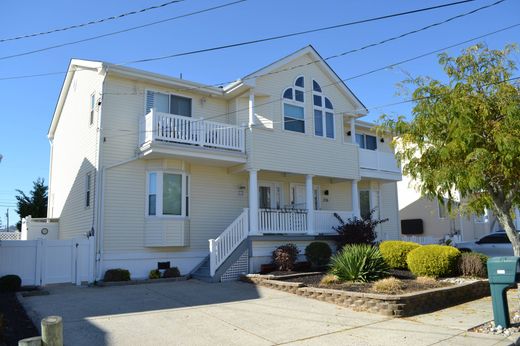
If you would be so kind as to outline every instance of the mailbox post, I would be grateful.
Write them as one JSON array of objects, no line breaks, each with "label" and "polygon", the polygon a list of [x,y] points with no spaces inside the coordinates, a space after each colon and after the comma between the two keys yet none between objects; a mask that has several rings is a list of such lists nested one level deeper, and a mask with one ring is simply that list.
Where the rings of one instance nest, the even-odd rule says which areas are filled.
[{"label": "mailbox post", "polygon": [[492,299],[493,311],[495,326],[502,326],[504,329],[510,327],[510,321],[507,297],[507,289],[516,283],[520,281],[520,257],[510,256],[505,257],[494,257],[489,259],[487,263],[489,281]]}]

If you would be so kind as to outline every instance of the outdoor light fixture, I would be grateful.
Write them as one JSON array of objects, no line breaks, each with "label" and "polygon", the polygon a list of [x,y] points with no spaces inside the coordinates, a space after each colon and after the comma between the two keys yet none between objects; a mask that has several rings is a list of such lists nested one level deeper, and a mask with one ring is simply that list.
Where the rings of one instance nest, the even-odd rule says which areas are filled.
[{"label": "outdoor light fixture", "polygon": [[385,142],[383,137],[382,139],[381,137],[380,142],[383,143]]},{"label": "outdoor light fixture", "polygon": [[351,136],[351,131],[348,131],[347,134],[347,136]]}]

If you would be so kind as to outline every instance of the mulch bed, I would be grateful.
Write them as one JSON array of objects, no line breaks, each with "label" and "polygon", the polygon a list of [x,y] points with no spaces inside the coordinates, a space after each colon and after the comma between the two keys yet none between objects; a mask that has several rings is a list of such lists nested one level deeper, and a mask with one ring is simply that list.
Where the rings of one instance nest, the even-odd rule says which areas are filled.
[{"label": "mulch bed", "polygon": [[[318,274],[320,275],[305,276],[294,278],[290,278],[283,281],[292,282],[300,282],[309,287],[324,288],[348,291],[352,292],[371,293],[380,293],[373,290],[372,287],[372,283],[355,283],[349,282],[323,285],[319,283],[325,274]],[[385,294],[404,294],[414,292],[422,291],[435,288],[451,286],[454,284],[447,282],[417,282],[412,274],[406,271],[392,271],[391,276],[401,279],[404,285],[402,290],[393,292],[389,292]]]},{"label": "mulch bed", "polygon": [[40,335],[36,327],[35,327],[17,298],[15,293],[0,293],[0,345],[3,346],[14,346],[18,345],[18,341],[22,339]]}]

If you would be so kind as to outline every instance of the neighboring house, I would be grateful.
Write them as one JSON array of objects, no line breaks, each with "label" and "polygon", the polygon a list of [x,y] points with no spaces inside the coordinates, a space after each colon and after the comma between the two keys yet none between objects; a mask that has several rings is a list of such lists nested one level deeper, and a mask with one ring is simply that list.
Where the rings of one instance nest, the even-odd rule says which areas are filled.
[{"label": "neighboring house", "polygon": [[331,243],[332,227],[338,225],[334,212],[345,219],[376,208],[378,216],[390,219],[378,228],[380,239],[399,238],[399,221],[396,182],[402,178],[387,138],[378,138],[371,130],[372,125],[356,120],[368,113],[363,105],[312,47],[308,46],[224,87],[211,87],[185,80],[102,62],[79,60],[71,61],[48,134],[51,144],[48,218],[59,218],[59,239],[96,236],[96,278],[100,279],[108,268],[128,268],[134,278],[143,278],[160,262],[169,261],[184,274],[194,272],[197,277],[211,276],[213,280],[236,278],[241,273],[258,271],[261,264],[270,263],[272,251],[279,245],[291,242],[303,249],[312,241],[318,239]]},{"label": "neighboring house", "polygon": [[[478,239],[487,234],[502,229],[497,219],[491,211],[486,211],[484,215],[474,215],[468,216],[456,211],[449,213],[447,209],[447,199],[442,204],[436,199],[430,199],[421,195],[416,186],[416,182],[412,180],[407,176],[403,176],[402,181],[398,182],[399,208],[401,223],[401,231],[403,236],[407,236],[430,237],[434,239],[443,239],[447,236],[459,235],[462,240],[467,241]],[[519,219],[520,213],[516,209],[516,215],[515,222],[517,229],[520,229],[520,224]]]}]

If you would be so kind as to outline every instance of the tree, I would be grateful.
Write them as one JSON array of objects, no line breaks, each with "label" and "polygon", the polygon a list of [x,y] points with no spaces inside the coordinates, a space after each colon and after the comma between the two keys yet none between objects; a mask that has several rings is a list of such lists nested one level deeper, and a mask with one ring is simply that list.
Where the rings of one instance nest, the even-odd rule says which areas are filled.
[{"label": "tree", "polygon": [[421,77],[405,81],[416,87],[413,93],[414,105],[410,122],[401,116],[396,119],[383,115],[380,130],[391,130],[397,139],[393,141],[397,157],[401,162],[405,174],[416,180],[422,194],[432,198],[448,198],[448,209],[452,208],[457,194],[462,203],[461,210],[466,214],[474,213],[481,214],[487,209],[494,212],[510,239],[516,256],[520,256],[520,239],[513,222],[514,207],[520,205],[520,87],[511,77],[516,70],[516,64],[508,57],[516,47],[509,45],[502,50],[491,50],[482,43],[465,49],[459,57],[451,57],[446,54],[439,55],[439,62],[449,80],[445,83],[431,78]]},{"label": "tree", "polygon": [[[47,192],[48,188],[45,184],[43,178],[39,178],[33,182],[33,188],[30,192],[28,197],[22,190],[16,190],[18,193],[18,195],[14,197],[17,199],[17,208],[16,212],[20,215],[20,219],[30,215],[33,217],[47,217]],[[17,229],[20,230],[21,228],[21,224],[20,220],[17,224]]]}]

